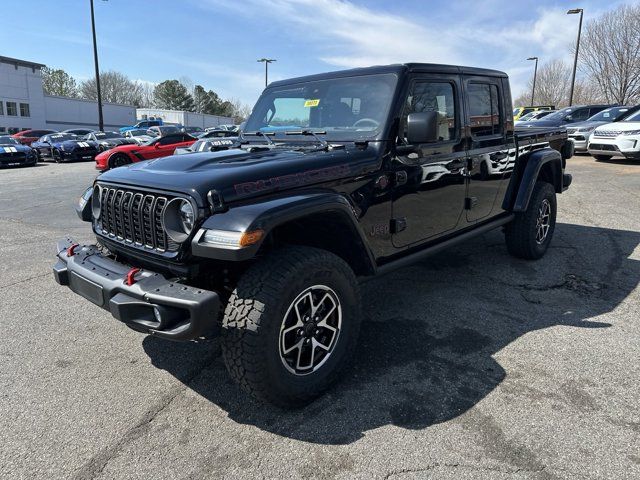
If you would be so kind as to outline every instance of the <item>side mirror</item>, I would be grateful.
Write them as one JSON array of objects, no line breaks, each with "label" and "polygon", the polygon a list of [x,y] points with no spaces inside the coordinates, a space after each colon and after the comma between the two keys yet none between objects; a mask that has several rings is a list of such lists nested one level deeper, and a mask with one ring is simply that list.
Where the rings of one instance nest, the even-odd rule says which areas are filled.
[{"label": "side mirror", "polygon": [[419,144],[430,143],[438,141],[437,111],[429,111],[427,112],[421,112],[409,113],[407,121],[407,139],[410,144]]},{"label": "side mirror", "polygon": [[159,149],[161,145],[160,144],[159,142],[158,142],[154,144],[154,148],[157,149]]}]

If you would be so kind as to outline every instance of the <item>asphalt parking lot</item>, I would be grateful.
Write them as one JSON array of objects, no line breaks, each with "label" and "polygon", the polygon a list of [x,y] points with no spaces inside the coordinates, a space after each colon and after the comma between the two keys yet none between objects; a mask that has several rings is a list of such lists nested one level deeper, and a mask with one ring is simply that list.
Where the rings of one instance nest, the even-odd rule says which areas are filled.
[{"label": "asphalt parking lot", "polygon": [[250,400],[228,379],[216,342],[201,345],[169,343],[138,334],[112,319],[110,315],[56,284],[51,273],[56,239],[69,233],[79,240],[91,241],[90,227],[78,220],[70,205],[96,175],[92,164],[41,164],[34,168],[0,170],[0,477],[5,478],[328,478],[453,479],[482,478],[537,479],[640,478],[640,163],[617,160],[596,163],[590,156],[576,156],[567,162],[575,180],[570,190],[559,197],[559,219],[554,241],[545,259],[532,263],[513,259],[507,254],[501,232],[492,232],[434,258],[365,285],[365,318],[355,365],[331,392],[302,411],[286,412]]}]

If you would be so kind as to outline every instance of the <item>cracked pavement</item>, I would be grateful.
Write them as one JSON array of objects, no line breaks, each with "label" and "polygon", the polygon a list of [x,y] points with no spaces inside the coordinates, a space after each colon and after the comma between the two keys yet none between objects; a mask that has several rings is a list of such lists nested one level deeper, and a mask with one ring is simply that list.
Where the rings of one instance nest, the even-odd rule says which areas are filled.
[{"label": "cracked pavement", "polygon": [[248,478],[477,479],[628,479],[640,477],[640,289],[640,163],[621,161],[595,162],[590,156],[577,156],[567,162],[575,183],[559,199],[558,224],[550,252],[539,262],[518,261],[508,256],[500,231],[491,232],[430,259],[363,285],[364,321],[354,365],[334,389],[306,409],[287,412],[252,401],[230,381],[223,366],[218,343],[178,344],[143,336],[118,323],[109,314],[55,283],[51,274],[56,238],[69,234],[82,241],[92,241],[91,229],[76,218],[71,203],[96,176],[91,164],[46,164],[28,169],[0,170],[0,477],[9,479],[92,478]]}]

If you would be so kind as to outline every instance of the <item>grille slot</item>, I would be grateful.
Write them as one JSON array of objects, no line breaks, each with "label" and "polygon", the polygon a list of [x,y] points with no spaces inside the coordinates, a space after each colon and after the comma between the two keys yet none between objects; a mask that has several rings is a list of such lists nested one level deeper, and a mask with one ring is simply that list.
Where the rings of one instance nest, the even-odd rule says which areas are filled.
[{"label": "grille slot", "polygon": [[166,251],[177,251],[180,245],[169,240],[163,226],[162,218],[164,210],[172,197],[160,195],[148,192],[143,193],[124,189],[103,186],[101,190],[101,215],[96,227],[97,231],[111,239],[162,253]]}]

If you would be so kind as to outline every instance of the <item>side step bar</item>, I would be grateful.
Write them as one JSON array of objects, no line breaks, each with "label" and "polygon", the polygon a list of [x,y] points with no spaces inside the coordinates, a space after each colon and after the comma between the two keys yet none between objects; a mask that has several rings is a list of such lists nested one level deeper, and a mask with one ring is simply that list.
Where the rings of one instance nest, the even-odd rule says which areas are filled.
[{"label": "side step bar", "polygon": [[379,266],[373,276],[365,277],[360,281],[366,281],[380,275],[384,275],[398,269],[412,264],[426,258],[452,246],[465,241],[511,222],[515,216],[514,214],[510,214],[479,226],[475,226],[471,229],[448,239],[401,258],[389,262]]}]

